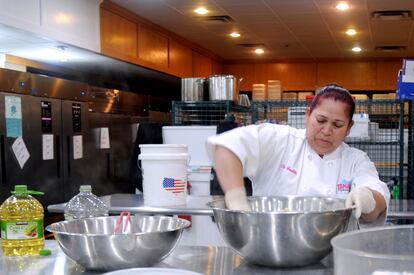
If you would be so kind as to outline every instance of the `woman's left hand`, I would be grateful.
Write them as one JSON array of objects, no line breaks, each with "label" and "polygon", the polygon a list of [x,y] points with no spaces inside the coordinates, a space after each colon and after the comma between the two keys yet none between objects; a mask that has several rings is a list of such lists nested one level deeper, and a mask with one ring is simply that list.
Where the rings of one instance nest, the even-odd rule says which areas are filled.
[{"label": "woman's left hand", "polygon": [[374,196],[370,189],[366,187],[357,187],[351,191],[347,196],[345,206],[348,208],[355,206],[354,216],[358,219],[361,217],[361,214],[368,214],[374,211],[374,210],[376,206],[376,202],[374,198]]}]

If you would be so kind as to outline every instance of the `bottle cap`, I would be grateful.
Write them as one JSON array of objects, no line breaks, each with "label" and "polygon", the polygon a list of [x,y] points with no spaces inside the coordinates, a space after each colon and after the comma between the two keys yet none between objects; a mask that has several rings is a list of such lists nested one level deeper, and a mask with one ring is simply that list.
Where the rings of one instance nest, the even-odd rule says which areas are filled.
[{"label": "bottle cap", "polygon": [[39,255],[44,256],[50,256],[52,253],[50,249],[43,249],[39,251]]},{"label": "bottle cap", "polygon": [[79,191],[84,192],[91,192],[92,188],[91,185],[81,185]]},{"label": "bottle cap", "polygon": [[42,192],[30,190],[27,190],[27,185],[15,185],[15,187],[14,191],[10,192],[13,194],[24,195],[30,194],[35,195],[43,195],[44,193]]},{"label": "bottle cap", "polygon": [[14,193],[15,192],[17,194],[27,194],[27,185],[15,185]]}]

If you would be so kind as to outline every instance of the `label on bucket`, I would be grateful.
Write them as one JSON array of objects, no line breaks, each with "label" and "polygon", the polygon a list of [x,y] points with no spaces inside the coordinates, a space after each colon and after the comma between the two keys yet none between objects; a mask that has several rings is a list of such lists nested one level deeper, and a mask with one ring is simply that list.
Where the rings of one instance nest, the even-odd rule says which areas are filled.
[{"label": "label on bucket", "polygon": [[163,180],[162,184],[164,189],[176,195],[178,195],[184,192],[185,190],[186,185],[186,181],[172,178],[164,177]]}]

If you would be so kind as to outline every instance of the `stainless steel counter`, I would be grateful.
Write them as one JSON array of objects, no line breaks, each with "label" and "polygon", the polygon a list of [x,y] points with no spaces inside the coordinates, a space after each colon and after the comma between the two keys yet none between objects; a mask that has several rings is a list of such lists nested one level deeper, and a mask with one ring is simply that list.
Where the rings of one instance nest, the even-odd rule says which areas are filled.
[{"label": "stainless steel counter", "polygon": [[[117,214],[123,211],[128,211],[132,213],[151,214],[159,214],[174,215],[178,214],[197,215],[206,215],[213,216],[213,211],[206,205],[209,202],[221,196],[187,196],[187,204],[182,206],[156,207],[145,206],[143,200],[142,194],[115,194],[113,195],[105,196],[101,197],[109,207],[109,212],[112,214]],[[389,207],[387,218],[398,219],[414,219],[414,200],[391,200]],[[65,205],[63,202],[62,204],[48,205],[48,212],[63,213]]]},{"label": "stainless steel counter", "polygon": [[[225,247],[205,246],[179,246],[163,261],[153,267],[174,268],[183,269],[208,275],[251,274],[302,275],[333,275],[333,270],[330,260],[326,259],[315,265],[299,268],[277,269],[250,265],[246,263],[234,252],[229,248]],[[45,247],[52,250],[52,256],[5,257],[0,255],[0,274],[17,275],[69,275],[67,274],[79,275],[102,274],[102,272],[95,272],[85,271],[83,267],[77,264],[66,256],[59,247],[56,241],[47,240]]]}]

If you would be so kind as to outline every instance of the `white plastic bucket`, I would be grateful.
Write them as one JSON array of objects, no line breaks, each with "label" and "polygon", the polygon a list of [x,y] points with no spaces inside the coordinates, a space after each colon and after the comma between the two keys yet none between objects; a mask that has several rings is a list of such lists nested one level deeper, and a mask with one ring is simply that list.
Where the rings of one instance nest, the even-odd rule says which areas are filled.
[{"label": "white plastic bucket", "polygon": [[142,154],[173,154],[188,153],[188,145],[184,144],[141,144],[139,145],[141,153]]},{"label": "white plastic bucket", "polygon": [[143,179],[143,192],[144,204],[150,206],[177,206],[186,204],[187,188],[187,166],[189,155],[187,154],[140,154],[138,158],[141,162],[141,166]]}]

